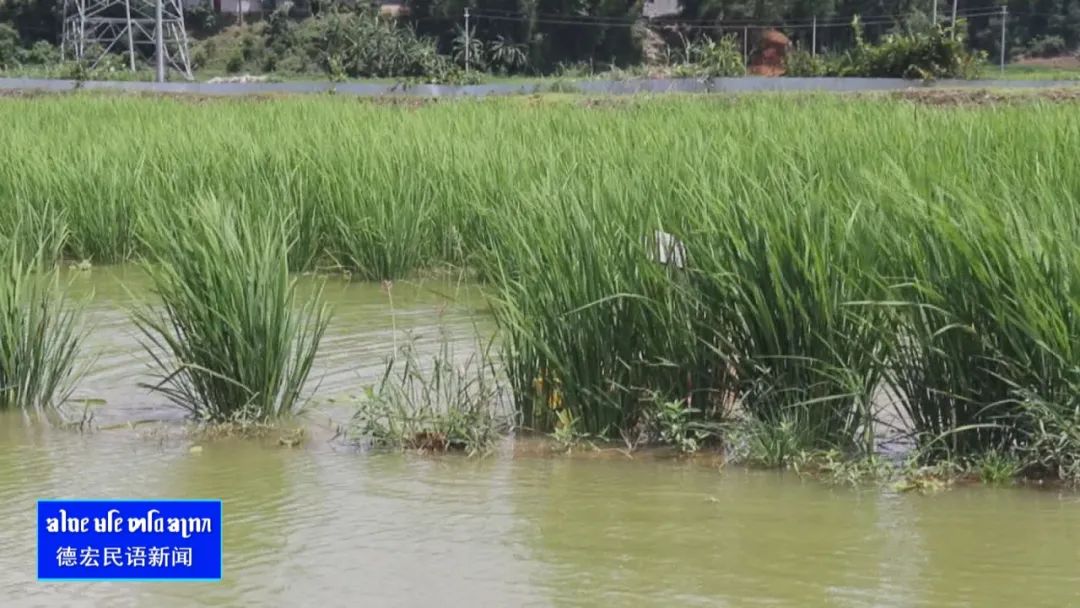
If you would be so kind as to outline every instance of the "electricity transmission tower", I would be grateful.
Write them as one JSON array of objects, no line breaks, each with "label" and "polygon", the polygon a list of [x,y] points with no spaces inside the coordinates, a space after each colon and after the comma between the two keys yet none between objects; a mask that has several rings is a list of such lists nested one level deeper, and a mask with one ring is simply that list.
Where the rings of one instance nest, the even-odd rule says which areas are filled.
[{"label": "electricity transmission tower", "polygon": [[108,53],[126,52],[130,68],[134,71],[138,46],[148,48],[147,56],[154,56],[158,23],[156,12],[161,2],[160,21],[162,35],[164,63],[189,80],[193,79],[181,0],[64,0],[64,15],[61,51],[63,57],[88,61],[91,69],[97,66]]}]

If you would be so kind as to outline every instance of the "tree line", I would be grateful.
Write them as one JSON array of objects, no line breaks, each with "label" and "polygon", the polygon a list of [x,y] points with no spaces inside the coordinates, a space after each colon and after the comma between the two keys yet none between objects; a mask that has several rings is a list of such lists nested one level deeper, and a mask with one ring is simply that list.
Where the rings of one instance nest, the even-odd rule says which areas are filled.
[{"label": "tree line", "polygon": [[[549,71],[558,66],[577,64],[613,66],[641,64],[658,37],[672,40],[733,35],[741,42],[744,35],[750,48],[764,25],[773,25],[805,50],[813,43],[818,52],[840,52],[855,46],[854,29],[848,25],[855,16],[862,16],[862,34],[871,42],[891,33],[907,33],[929,29],[936,6],[939,21],[949,21],[954,5],[946,0],[716,0],[681,0],[679,12],[647,21],[642,18],[645,0],[405,0],[411,11],[401,20],[423,37],[434,39],[440,52],[461,55],[466,44],[485,45],[490,53],[500,53],[504,64],[534,71]],[[1080,46],[1080,0],[1010,0],[1003,4],[990,0],[970,0],[957,4],[957,14],[964,20],[968,44],[996,58],[1000,50],[1002,5],[1008,10],[1006,43],[1009,57],[1025,54],[1045,56],[1074,51]],[[41,40],[59,44],[63,15],[63,0],[0,0],[0,24],[6,24],[25,48]],[[356,9],[356,4],[337,0],[283,2],[279,0],[263,0],[263,16],[284,11],[295,19],[343,8]],[[223,24],[229,16],[213,15],[208,4],[193,9],[187,25],[197,32],[207,23]],[[464,9],[470,8],[469,36],[465,36]]]}]

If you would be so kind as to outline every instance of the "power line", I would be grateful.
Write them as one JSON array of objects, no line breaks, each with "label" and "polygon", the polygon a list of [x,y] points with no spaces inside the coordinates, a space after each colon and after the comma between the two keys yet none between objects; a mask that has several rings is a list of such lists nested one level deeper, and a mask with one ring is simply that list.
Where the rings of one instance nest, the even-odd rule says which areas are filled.
[{"label": "power line", "polygon": [[[595,22],[619,24],[629,23],[635,24],[643,21],[652,24],[699,25],[717,26],[726,24],[742,26],[775,23],[753,18],[735,18],[687,19],[667,16],[659,17],[604,15],[585,15],[570,13],[537,13],[533,14],[503,9],[477,9],[471,14],[496,18],[505,18],[514,17],[533,20],[551,20],[581,22]],[[912,12],[901,14],[861,15],[854,14],[847,17],[833,17],[828,20],[818,20],[818,24],[827,23],[833,24],[840,23],[847,25],[857,16],[861,22],[878,22],[882,20],[906,20],[912,18]],[[957,12],[958,17],[979,16],[986,14],[998,14],[999,7],[961,9]],[[814,16],[775,22],[793,26],[813,24]]]},{"label": "power line", "polygon": [[[802,29],[852,27],[853,19],[802,23],[797,21],[767,22],[716,21],[707,24],[691,21],[644,21],[581,19],[569,17],[557,17],[531,16],[522,14],[512,15],[499,15],[470,13],[472,17],[479,20],[557,25],[604,28],[632,28],[641,25],[675,27],[698,30],[747,29],[753,30],[766,29]],[[864,26],[895,25],[911,19],[909,14],[904,16],[885,16],[874,18],[860,18],[859,23]],[[990,16],[1000,16],[999,11],[985,11],[977,13],[967,13],[957,16],[964,18]],[[1012,17],[1018,17],[1023,15],[1013,13]]]}]

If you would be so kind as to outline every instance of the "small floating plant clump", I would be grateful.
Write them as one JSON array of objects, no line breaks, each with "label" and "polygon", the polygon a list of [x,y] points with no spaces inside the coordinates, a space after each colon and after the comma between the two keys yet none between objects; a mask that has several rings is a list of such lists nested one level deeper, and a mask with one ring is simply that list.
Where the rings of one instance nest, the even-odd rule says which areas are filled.
[{"label": "small floating plant clump", "polygon": [[400,347],[388,360],[379,384],[368,388],[358,400],[348,433],[356,443],[386,448],[436,452],[460,451],[470,455],[482,455],[491,451],[514,427],[507,385],[491,351],[492,342],[477,343],[468,355],[457,354],[444,334],[439,351],[430,357],[420,357],[411,341]]},{"label": "small floating plant clump", "polygon": [[319,343],[330,319],[319,292],[300,303],[296,295],[296,282],[288,273],[290,246],[287,230],[289,217],[269,213],[259,222],[242,215],[244,203],[225,204],[208,197],[179,210],[160,209],[143,229],[150,256],[146,266],[154,294],[161,300],[139,309],[134,316],[160,381],[150,386],[197,420],[216,423],[262,422],[297,413],[305,402],[304,388]]}]

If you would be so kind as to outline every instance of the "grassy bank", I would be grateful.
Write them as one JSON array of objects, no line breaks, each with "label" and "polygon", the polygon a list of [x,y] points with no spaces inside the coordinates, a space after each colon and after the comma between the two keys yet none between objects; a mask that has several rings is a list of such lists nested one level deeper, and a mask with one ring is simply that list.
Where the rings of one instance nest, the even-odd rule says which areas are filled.
[{"label": "grassy bank", "polygon": [[1029,65],[1017,63],[1007,65],[1003,72],[989,67],[984,70],[984,78],[998,78],[1016,80],[1080,80],[1080,60],[1074,65],[1041,65],[1037,64]]},{"label": "grassy bank", "polygon": [[[342,266],[361,279],[391,279],[444,264],[469,267],[485,281],[503,337],[504,355],[522,424],[531,428],[614,437],[645,433],[657,411],[681,403],[678,425],[743,418],[756,423],[753,444],[870,454],[886,425],[907,430],[925,461],[963,457],[995,450],[1022,457],[1033,473],[1080,473],[1080,343],[1080,254],[1074,245],[1080,225],[1080,166],[1074,161],[1080,138],[1075,103],[939,108],[901,100],[828,97],[683,98],[612,100],[533,98],[431,103],[415,100],[378,104],[330,97],[245,100],[144,99],[79,95],[0,100],[0,145],[9,158],[0,167],[0,226],[21,210],[52,203],[67,223],[66,256],[101,263],[141,257],[147,221],[159,209],[187,209],[203,196],[237,202],[240,217],[290,217],[288,265],[294,270]],[[659,229],[683,241],[682,266],[656,264],[649,239]]]}]

